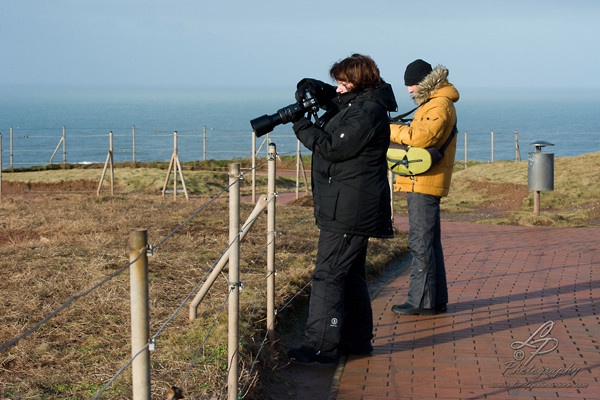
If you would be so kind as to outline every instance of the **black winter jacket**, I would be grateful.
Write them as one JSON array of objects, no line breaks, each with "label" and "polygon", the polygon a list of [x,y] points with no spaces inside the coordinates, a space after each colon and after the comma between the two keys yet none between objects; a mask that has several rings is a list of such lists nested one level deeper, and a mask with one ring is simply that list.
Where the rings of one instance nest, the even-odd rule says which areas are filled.
[{"label": "black winter jacket", "polygon": [[293,128],[299,140],[313,153],[312,162],[312,187],[314,199],[314,209],[317,226],[326,231],[361,235],[375,237],[393,237],[390,201],[390,191],[387,176],[386,154],[389,144],[390,133],[388,111],[395,111],[397,107],[393,91],[389,84],[384,83],[374,90],[366,89],[360,92],[350,92],[337,95],[327,103],[320,106],[328,111],[323,115],[320,127],[303,117],[294,123]]}]

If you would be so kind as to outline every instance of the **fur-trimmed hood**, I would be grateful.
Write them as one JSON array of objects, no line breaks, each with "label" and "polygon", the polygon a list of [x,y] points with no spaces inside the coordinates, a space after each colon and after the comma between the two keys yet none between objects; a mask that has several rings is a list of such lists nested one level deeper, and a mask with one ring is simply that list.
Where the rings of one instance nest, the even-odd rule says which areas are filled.
[{"label": "fur-trimmed hood", "polygon": [[443,96],[448,98],[455,102],[459,100],[459,94],[452,84],[449,83],[447,79],[449,72],[447,68],[441,65],[439,65],[421,81],[417,87],[412,97],[416,104],[420,105],[430,98]]}]

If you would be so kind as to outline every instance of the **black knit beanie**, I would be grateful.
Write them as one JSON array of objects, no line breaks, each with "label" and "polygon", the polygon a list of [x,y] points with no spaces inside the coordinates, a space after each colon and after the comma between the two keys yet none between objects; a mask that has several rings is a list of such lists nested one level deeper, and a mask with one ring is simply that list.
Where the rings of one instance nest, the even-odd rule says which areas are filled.
[{"label": "black knit beanie", "polygon": [[408,86],[418,85],[428,74],[432,72],[432,68],[430,64],[420,59],[417,59],[408,65],[404,75],[405,85]]}]

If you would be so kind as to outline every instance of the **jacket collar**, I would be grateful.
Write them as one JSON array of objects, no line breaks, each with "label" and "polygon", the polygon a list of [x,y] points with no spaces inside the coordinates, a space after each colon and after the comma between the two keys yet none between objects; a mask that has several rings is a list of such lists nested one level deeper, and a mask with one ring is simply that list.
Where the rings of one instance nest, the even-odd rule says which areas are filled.
[{"label": "jacket collar", "polygon": [[344,108],[347,106],[359,96],[362,92],[348,92],[344,93],[338,93],[336,97],[333,100],[334,104],[340,109]]},{"label": "jacket collar", "polygon": [[392,88],[388,83],[382,82],[376,89],[367,88],[359,92],[348,92],[339,94],[333,99],[333,103],[340,109],[343,109],[359,98],[365,100],[369,99],[385,108],[388,111],[396,111],[397,105]]}]

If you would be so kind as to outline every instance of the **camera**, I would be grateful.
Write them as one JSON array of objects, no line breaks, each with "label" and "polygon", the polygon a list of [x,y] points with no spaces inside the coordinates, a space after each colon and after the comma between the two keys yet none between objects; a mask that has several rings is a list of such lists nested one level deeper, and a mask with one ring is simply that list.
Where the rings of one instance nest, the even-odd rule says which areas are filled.
[{"label": "camera", "polygon": [[310,89],[307,89],[299,94],[298,102],[282,108],[272,115],[264,115],[250,121],[253,130],[257,137],[262,136],[272,131],[276,125],[289,123],[294,117],[307,112],[316,113],[319,109],[318,103]]}]

